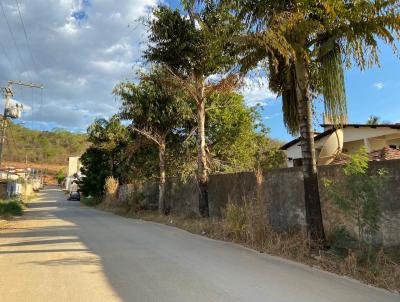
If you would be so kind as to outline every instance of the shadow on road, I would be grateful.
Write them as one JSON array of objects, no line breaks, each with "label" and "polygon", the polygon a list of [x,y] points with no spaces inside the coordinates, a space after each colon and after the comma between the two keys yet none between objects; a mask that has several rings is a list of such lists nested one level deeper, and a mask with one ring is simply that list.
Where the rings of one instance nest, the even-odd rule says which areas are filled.
[{"label": "shadow on road", "polygon": [[0,239],[4,238],[8,242],[0,244],[0,255],[31,254],[59,253],[63,257],[55,259],[34,259],[19,263],[24,264],[53,267],[77,268],[92,265],[100,270],[93,273],[102,272],[116,295],[124,301],[188,301],[192,302],[201,301],[299,301],[325,301],[322,297],[335,298],[327,301],[397,301],[398,296],[375,290],[354,282],[316,271],[275,258],[261,256],[254,252],[225,243],[201,238],[173,228],[121,217],[83,206],[79,202],[66,200],[66,195],[60,191],[58,187],[49,187],[42,191],[40,198],[29,204],[29,210],[24,218],[32,222],[31,226],[0,233]]}]

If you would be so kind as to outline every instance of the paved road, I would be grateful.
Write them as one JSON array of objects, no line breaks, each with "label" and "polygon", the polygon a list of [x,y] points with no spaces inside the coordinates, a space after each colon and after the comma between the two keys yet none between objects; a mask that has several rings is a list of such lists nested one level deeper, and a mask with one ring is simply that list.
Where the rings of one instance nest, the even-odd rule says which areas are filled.
[{"label": "paved road", "polygon": [[139,302],[154,301],[179,302],[244,301],[299,302],[350,301],[359,302],[400,301],[400,296],[360,284],[349,280],[245,249],[232,244],[212,240],[187,233],[178,229],[153,223],[128,219],[82,206],[75,202],[67,202],[64,196],[57,188],[48,188],[42,192],[37,201],[32,202],[26,215],[12,224],[12,228],[0,231],[0,301],[31,301],[132,301]]}]

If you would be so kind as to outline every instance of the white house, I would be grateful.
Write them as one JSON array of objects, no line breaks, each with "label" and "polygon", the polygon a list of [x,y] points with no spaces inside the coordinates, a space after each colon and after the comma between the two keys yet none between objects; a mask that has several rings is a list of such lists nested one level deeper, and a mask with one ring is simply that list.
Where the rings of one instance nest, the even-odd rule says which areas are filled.
[{"label": "white house", "polygon": [[[323,152],[326,158],[326,152],[330,153],[332,160],[340,153],[351,154],[358,151],[363,145],[369,153],[385,148],[385,147],[398,150],[400,149],[400,124],[381,124],[377,125],[357,124],[345,124],[342,129],[338,130],[329,124],[323,124],[324,132],[315,134],[314,139],[317,159],[320,159]],[[300,137],[282,146],[281,149],[286,151],[288,167],[301,166],[301,159],[302,157],[300,143]],[[330,162],[325,161],[325,164]]]}]

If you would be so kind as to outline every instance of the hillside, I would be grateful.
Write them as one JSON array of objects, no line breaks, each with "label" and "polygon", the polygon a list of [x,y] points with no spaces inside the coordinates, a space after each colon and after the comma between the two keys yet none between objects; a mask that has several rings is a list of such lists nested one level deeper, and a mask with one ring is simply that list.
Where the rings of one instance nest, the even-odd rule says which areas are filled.
[{"label": "hillside", "polygon": [[85,134],[73,133],[63,129],[57,129],[50,131],[44,131],[32,130],[16,124],[11,124],[7,127],[6,134],[6,140],[4,154],[4,161],[10,162],[31,163],[37,163],[67,166],[67,160],[69,156],[80,156],[88,146]]}]

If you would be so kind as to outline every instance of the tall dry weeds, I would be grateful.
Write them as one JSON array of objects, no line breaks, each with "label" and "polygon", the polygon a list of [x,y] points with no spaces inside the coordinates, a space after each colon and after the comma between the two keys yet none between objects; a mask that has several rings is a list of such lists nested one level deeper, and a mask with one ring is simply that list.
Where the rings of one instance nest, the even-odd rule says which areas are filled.
[{"label": "tall dry weeds", "polygon": [[115,178],[111,176],[110,176],[106,178],[105,183],[105,188],[104,186],[105,192],[105,198],[104,203],[106,206],[110,206],[114,205],[117,200],[118,196],[117,196],[119,185],[118,179]]}]

